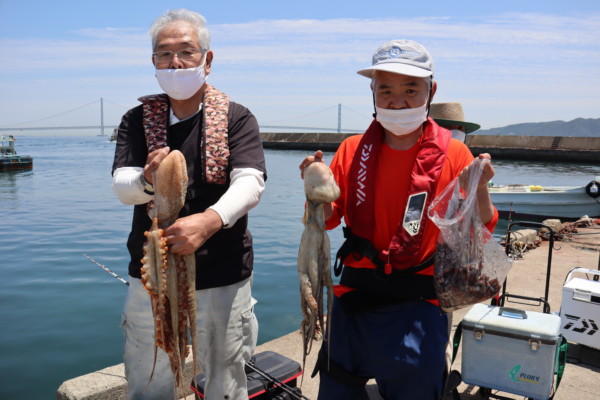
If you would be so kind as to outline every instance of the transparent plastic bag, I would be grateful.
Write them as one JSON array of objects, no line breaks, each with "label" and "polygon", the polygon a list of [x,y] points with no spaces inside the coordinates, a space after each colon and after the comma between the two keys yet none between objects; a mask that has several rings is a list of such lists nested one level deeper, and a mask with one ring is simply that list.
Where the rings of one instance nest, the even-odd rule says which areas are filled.
[{"label": "transparent plastic bag", "polygon": [[431,203],[428,212],[429,217],[440,230],[434,264],[434,285],[440,306],[445,311],[453,311],[491,298],[499,292],[511,266],[511,262],[503,248],[495,239],[479,218],[477,195],[477,186],[487,159],[475,159],[470,170],[467,188],[461,193],[459,178],[455,178]]}]

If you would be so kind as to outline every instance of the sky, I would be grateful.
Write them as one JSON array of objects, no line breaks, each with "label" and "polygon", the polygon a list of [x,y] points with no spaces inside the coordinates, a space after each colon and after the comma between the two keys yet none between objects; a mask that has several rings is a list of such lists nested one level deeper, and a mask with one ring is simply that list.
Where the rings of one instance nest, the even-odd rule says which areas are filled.
[{"label": "sky", "polygon": [[[485,129],[526,122],[567,121],[577,118],[600,118],[600,4],[597,0],[461,1],[312,1],[123,1],[66,1],[0,0],[0,128],[15,127],[100,125],[102,100],[105,125],[117,125],[125,112],[138,104],[137,97],[161,91],[154,76],[148,30],[152,22],[168,9],[188,8],[199,12],[207,18],[214,59],[208,82],[251,110],[261,125],[276,125],[338,128],[338,104],[342,105],[342,129],[364,130],[370,122],[373,108],[368,79],[355,72],[370,65],[372,55],[379,45],[389,40],[403,38],[415,40],[425,46],[432,55],[438,89],[433,102],[456,101],[462,103],[467,121],[478,123]],[[43,131],[28,131],[26,135],[49,134]]]}]

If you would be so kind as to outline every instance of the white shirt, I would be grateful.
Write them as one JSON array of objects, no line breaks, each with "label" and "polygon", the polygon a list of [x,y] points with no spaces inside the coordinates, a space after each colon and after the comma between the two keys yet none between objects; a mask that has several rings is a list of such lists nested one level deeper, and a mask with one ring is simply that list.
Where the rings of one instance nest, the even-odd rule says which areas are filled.
[{"label": "white shirt", "polygon": [[[265,187],[264,174],[255,168],[234,168],[230,174],[230,186],[217,202],[209,207],[220,215],[224,229],[233,226],[238,219],[246,214],[259,203],[261,197]],[[140,179],[144,169],[140,167],[122,167],[115,170],[113,175],[112,188],[116,196],[123,204],[130,205],[144,204],[152,200],[154,196],[145,193]]]}]

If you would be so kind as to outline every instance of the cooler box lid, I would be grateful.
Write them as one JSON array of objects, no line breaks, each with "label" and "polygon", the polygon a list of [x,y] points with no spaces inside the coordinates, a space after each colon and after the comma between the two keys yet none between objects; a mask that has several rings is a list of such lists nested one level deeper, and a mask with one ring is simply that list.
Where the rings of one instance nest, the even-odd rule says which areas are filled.
[{"label": "cooler box lid", "polygon": [[578,278],[573,278],[566,283],[563,287],[563,289],[569,289],[572,291],[577,290],[586,291],[590,292],[591,295],[596,297],[600,296],[600,282],[586,279]]},{"label": "cooler box lid", "polygon": [[463,319],[463,329],[470,330],[483,330],[485,333],[518,338],[520,335],[524,339],[528,339],[532,334],[541,339],[555,342],[559,336],[560,326],[560,317],[556,315],[504,307],[481,304],[475,304],[468,312]]}]

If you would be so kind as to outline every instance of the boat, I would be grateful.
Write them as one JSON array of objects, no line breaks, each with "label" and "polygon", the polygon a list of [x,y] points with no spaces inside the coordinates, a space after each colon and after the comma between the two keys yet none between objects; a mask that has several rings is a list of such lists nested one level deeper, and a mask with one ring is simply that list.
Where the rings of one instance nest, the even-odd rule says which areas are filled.
[{"label": "boat", "polygon": [[576,186],[544,187],[536,185],[491,185],[489,190],[493,204],[498,210],[501,219],[528,219],[541,220],[551,218],[556,218],[566,220],[577,220],[585,216],[592,218],[600,218],[600,175],[585,186]]},{"label": "boat", "polygon": [[110,137],[109,141],[112,142],[116,142],[117,140],[118,132],[118,128],[114,128],[113,132]]},{"label": "boat", "polygon": [[0,170],[32,169],[33,165],[33,160],[31,156],[27,155],[18,155],[14,146],[16,139],[11,135],[6,136],[0,135]]}]

